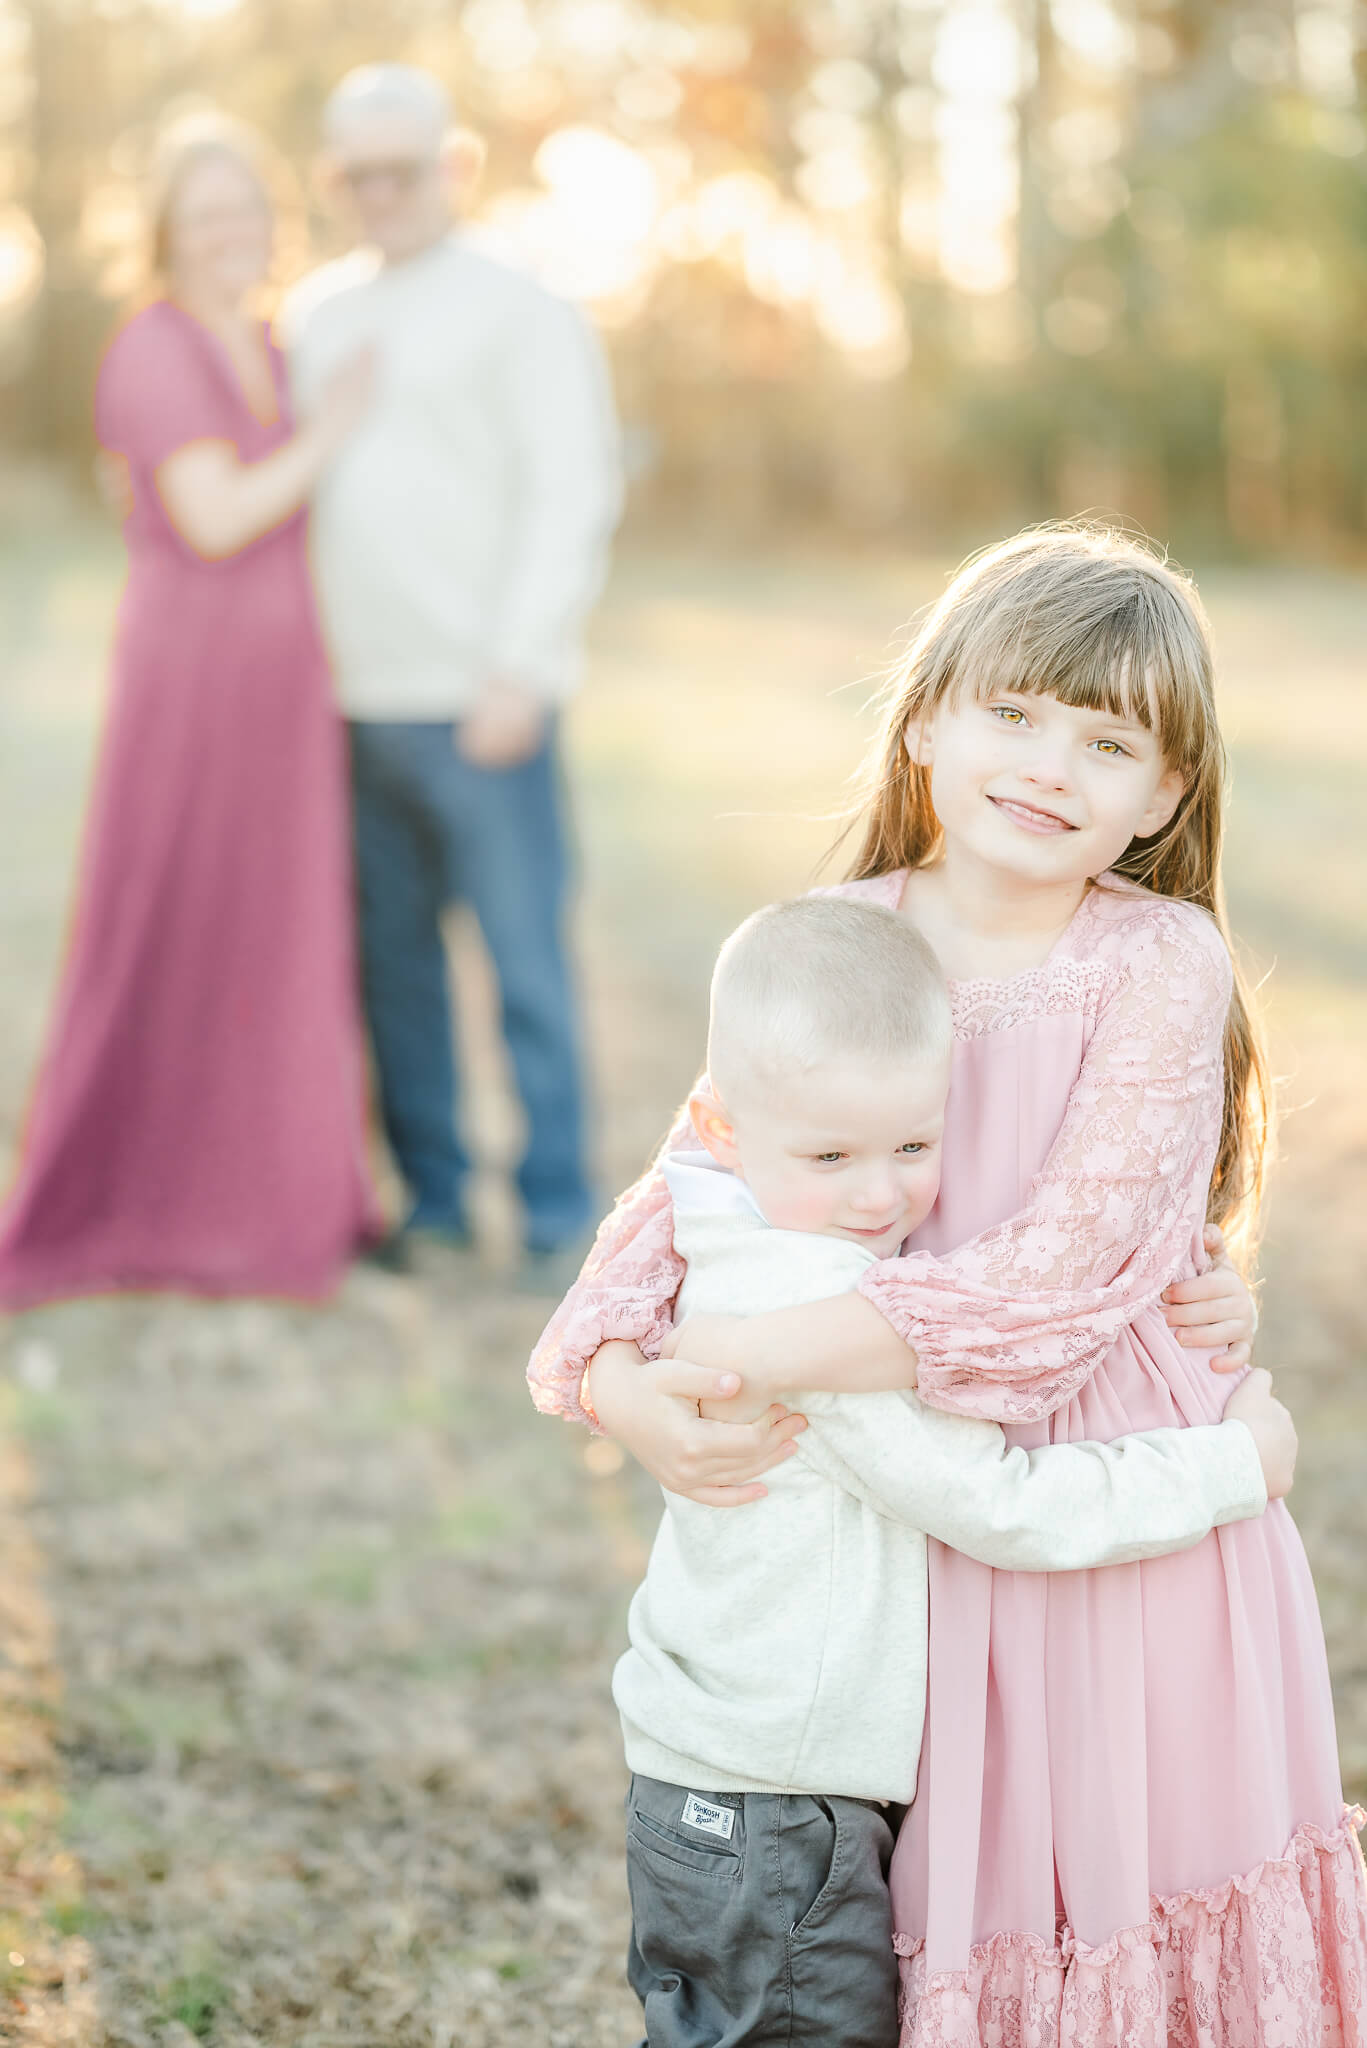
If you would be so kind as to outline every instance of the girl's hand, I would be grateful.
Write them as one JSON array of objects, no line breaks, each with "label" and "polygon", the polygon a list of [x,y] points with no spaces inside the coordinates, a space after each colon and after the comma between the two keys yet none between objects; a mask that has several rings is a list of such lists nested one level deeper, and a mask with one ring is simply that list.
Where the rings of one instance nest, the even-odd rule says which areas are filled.
[{"label": "girl's hand", "polygon": [[777,1399],[777,1389],[766,1386],[754,1354],[753,1319],[723,1314],[700,1314],[686,1319],[664,1339],[663,1356],[745,1382],[742,1391],[719,1403],[710,1397],[699,1402],[699,1413],[705,1418],[733,1424],[748,1424],[759,1420]]},{"label": "girl's hand", "polygon": [[1256,1308],[1248,1288],[1229,1259],[1220,1230],[1211,1224],[1204,1232],[1204,1245],[1214,1262],[1206,1273],[1168,1287],[1162,1297],[1163,1315],[1183,1346],[1195,1348],[1224,1348],[1210,1361],[1216,1371],[1231,1372],[1248,1365],[1257,1319]]},{"label": "girl's hand", "polygon": [[742,1376],[745,1365],[745,1332],[748,1319],[737,1315],[713,1314],[694,1314],[676,1326],[665,1338],[662,1350],[664,1358],[687,1359],[691,1364],[703,1366],[714,1372]]},{"label": "girl's hand", "polygon": [[668,1489],[709,1507],[731,1507],[764,1497],[768,1489],[757,1483],[761,1475],[795,1453],[794,1439],[806,1426],[806,1420],[773,1403],[757,1420],[746,1424],[701,1419],[697,1408],[700,1399],[725,1400],[740,1391],[740,1377],[677,1360],[643,1361],[633,1345],[611,1342],[600,1349],[592,1363],[592,1401],[602,1427]]}]

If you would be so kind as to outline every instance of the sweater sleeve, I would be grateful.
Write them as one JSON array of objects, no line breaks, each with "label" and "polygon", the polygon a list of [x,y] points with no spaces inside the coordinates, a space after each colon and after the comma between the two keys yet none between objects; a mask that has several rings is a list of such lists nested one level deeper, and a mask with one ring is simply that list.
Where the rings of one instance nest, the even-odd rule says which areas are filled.
[{"label": "sweater sleeve", "polygon": [[672,1323],[672,1309],[686,1266],[673,1247],[673,1207],[658,1160],[682,1143],[690,1128],[686,1107],[681,1111],[650,1170],[622,1195],[598,1232],[581,1273],[547,1325],[532,1354],[526,1373],[534,1404],[542,1412],[593,1425],[578,1396],[587,1364],[603,1343],[616,1339],[635,1341],[647,1356],[656,1356]]},{"label": "sweater sleeve", "polygon": [[1065,1403],[1091,1375],[1115,1339],[1173,1278],[1201,1232],[1223,1108],[1222,1041],[1232,982],[1227,947],[1212,920],[1191,905],[1156,899],[1111,935],[1115,966],[1060,1131],[1021,1212],[941,1257],[921,1251],[871,1267],[860,1288],[917,1353],[917,1389],[932,1406],[1013,1423],[1043,1417]]},{"label": "sweater sleeve", "polygon": [[1239,1422],[1137,1433],[1108,1444],[1092,1442],[1027,1449],[1008,1446],[998,1426],[925,1408],[913,1395],[894,1394],[804,1395],[802,1406],[810,1421],[798,1450],[832,1479],[879,1511],[997,1569],[1039,1571],[1085,1569],[1148,1558],[1191,1547],[1218,1525],[1262,1514],[1268,1498],[1253,1435]]}]

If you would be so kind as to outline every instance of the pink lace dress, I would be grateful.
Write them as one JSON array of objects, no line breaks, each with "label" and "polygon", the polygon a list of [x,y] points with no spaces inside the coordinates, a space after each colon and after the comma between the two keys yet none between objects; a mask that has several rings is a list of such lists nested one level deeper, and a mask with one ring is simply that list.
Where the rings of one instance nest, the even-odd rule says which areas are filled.
[{"label": "pink lace dress", "polygon": [[[918,1789],[893,1861],[892,1891],[904,1986],[902,2048],[1367,2048],[1367,1894],[1355,1829],[1363,1817],[1343,1807],[1324,1645],[1308,1565],[1289,1513],[1277,1504],[1259,1521],[1223,1528],[1180,1557],[1058,1576],[999,1573],[932,1543],[928,1719]],[[1108,877],[1094,888],[1045,964],[1008,981],[956,985],[956,1055],[939,1204],[900,1258],[871,1268],[862,1288],[918,1352],[921,1395],[944,1409],[993,1417],[1027,1446],[1217,1419],[1231,1384],[1175,1341],[1156,1304],[1168,1281],[1195,1271],[1222,1101],[1221,1038],[1230,980],[1224,942],[1203,914]],[[586,1420],[576,1395],[586,1359],[611,1336],[659,1347],[681,1273],[663,1181],[652,1172],[623,1197],[534,1355],[528,1376],[539,1408]],[[896,906],[905,876],[892,874],[845,889]]]}]

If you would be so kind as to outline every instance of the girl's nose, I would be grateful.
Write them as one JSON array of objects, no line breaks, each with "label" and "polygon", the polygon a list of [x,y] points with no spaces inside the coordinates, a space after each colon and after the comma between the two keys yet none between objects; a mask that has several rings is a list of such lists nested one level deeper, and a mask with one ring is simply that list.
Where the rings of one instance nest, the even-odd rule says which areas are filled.
[{"label": "girl's nose", "polygon": [[1042,788],[1064,790],[1072,786],[1067,752],[1063,748],[1050,747],[1042,749],[1023,765],[1024,778]]}]

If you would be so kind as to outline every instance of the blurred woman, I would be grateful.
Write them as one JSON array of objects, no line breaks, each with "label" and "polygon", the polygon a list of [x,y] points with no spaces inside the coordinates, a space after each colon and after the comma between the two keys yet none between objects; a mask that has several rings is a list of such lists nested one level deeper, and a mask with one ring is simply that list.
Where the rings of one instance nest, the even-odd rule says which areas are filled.
[{"label": "blurred woman", "polygon": [[359,356],[338,370],[308,428],[293,430],[281,359],[257,310],[272,256],[273,214],[262,150],[233,124],[199,121],[170,132],[161,149],[150,220],[155,291],[111,341],[98,376],[95,424],[106,458],[126,467],[128,575],[116,631],[110,712],[94,789],[73,933],[15,1186],[0,1219],[0,1304],[10,1307],[111,1290],[181,1289],[208,1294],[324,1295],[377,1224],[364,1160],[362,1051],[355,990],[343,744],[309,585],[303,506],[314,481],[369,402],[371,365]]}]

